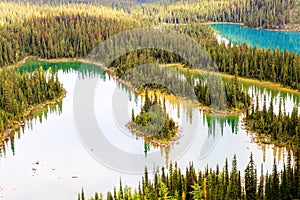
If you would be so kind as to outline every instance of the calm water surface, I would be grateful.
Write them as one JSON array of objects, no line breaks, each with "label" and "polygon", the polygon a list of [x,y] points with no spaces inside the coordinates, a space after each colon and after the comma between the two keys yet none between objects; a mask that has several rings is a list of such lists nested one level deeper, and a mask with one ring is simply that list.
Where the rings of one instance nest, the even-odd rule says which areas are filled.
[{"label": "calm water surface", "polygon": [[[104,130],[107,140],[119,149],[128,153],[142,155],[144,163],[151,163],[151,155],[159,152],[159,159],[154,161],[161,164],[152,167],[162,167],[165,163],[177,161],[179,166],[185,168],[191,160],[195,167],[202,170],[208,165],[214,167],[218,164],[223,166],[226,158],[232,159],[235,153],[237,155],[238,165],[243,172],[249,160],[250,152],[253,152],[255,161],[260,172],[260,164],[264,163],[264,171],[272,170],[273,161],[276,157],[279,169],[282,168],[282,163],[286,157],[285,150],[268,146],[260,146],[253,142],[253,138],[243,129],[241,121],[244,115],[238,115],[222,117],[218,116],[206,115],[195,109],[176,101],[167,100],[167,109],[169,113],[178,123],[182,129],[181,138],[169,148],[163,149],[147,145],[143,139],[132,136],[125,126],[131,117],[131,110],[135,109],[137,113],[142,104],[143,99],[134,95],[123,86],[110,77],[96,66],[88,65],[82,70],[81,63],[49,63],[30,61],[19,70],[29,70],[42,65],[46,69],[51,66],[58,71],[59,79],[68,92],[61,105],[50,107],[46,110],[37,112],[35,117],[27,121],[24,130],[12,137],[1,150],[0,165],[0,199],[41,199],[76,199],[79,192],[83,186],[87,196],[91,196],[96,191],[103,192],[113,190],[113,186],[118,186],[120,178],[129,186],[136,187],[141,179],[141,174],[122,173],[102,164],[95,159],[83,144],[80,136],[77,132],[73,114],[73,98],[75,83],[79,76],[82,83],[95,79],[100,80],[95,95],[95,114],[99,125]],[[257,94],[262,99],[264,94],[276,101],[281,98],[286,101],[287,110],[291,110],[299,102],[299,96],[277,91],[257,85],[243,84],[250,94]],[[116,91],[122,94],[127,98],[128,106],[127,113],[121,121],[116,122],[113,112],[112,100]],[[178,150],[185,144],[189,144],[185,151],[179,156]],[[196,132],[188,132],[190,125],[197,123]],[[139,167],[142,172],[144,165],[133,160],[128,160]],[[116,160],[123,159],[116,155],[105,152]]]},{"label": "calm water surface", "polygon": [[260,48],[266,48],[274,49],[278,48],[283,51],[285,50],[289,51],[293,51],[299,54],[300,52],[300,32],[283,32],[279,31],[259,30],[247,28],[237,24],[211,24],[211,27],[216,30],[217,30],[220,35],[235,44],[242,43],[246,43],[252,46],[256,46]]}]

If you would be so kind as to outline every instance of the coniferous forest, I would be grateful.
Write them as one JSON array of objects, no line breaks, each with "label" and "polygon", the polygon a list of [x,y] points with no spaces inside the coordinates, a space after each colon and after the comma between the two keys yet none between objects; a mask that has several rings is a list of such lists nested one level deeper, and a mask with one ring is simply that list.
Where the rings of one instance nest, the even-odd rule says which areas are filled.
[{"label": "coniferous forest", "polygon": [[[260,163],[254,163],[255,155],[251,153],[246,167],[241,172],[236,154],[231,160],[226,159],[224,166],[218,164],[215,168],[207,165],[204,169],[194,165],[192,161],[180,167],[178,163],[169,162],[166,154],[166,167],[158,166],[152,173],[146,168],[139,184],[127,186],[120,176],[120,183],[114,187],[113,191],[97,191],[93,197],[85,195],[85,185],[78,195],[78,200],[101,200],[161,199],[191,200],[285,200],[300,199],[300,127],[299,102],[294,104],[292,113],[286,112],[285,105],[280,96],[278,113],[272,98],[268,106],[266,94],[263,100],[263,106],[259,105],[259,97],[251,99],[248,89],[240,79],[260,83],[264,81],[285,91],[292,91],[296,94],[300,92],[300,53],[279,48],[263,48],[246,43],[218,42],[217,33],[209,24],[214,23],[227,23],[240,24],[249,29],[295,32],[299,34],[300,28],[300,0],[169,0],[165,1],[155,0],[105,0],[101,1],[93,0],[31,0],[24,2],[17,0],[0,1],[0,157],[3,145],[8,145],[10,133],[24,126],[27,118],[36,110],[44,108],[51,104],[60,104],[66,93],[54,68],[40,67],[30,72],[16,70],[30,59],[51,61],[72,60],[81,62],[85,58],[91,59],[91,63],[103,59],[105,64],[101,79],[111,79],[125,86],[129,86],[129,90],[143,99],[138,114],[132,109],[131,120],[124,126],[136,136],[154,141],[169,147],[181,139],[177,136],[180,126],[168,113],[168,101],[157,94],[172,95],[188,101],[197,102],[196,107],[199,112],[199,105],[205,108],[222,110],[222,115],[242,113],[243,127],[254,136],[256,143],[270,144],[286,148],[286,160],[280,170],[275,158],[272,171],[257,170]],[[151,32],[143,35],[156,40],[146,40],[148,48],[137,48],[115,58],[108,64],[104,58],[94,58],[93,52],[100,43],[124,31],[150,27],[159,30],[174,31],[192,39],[195,43],[191,43],[169,34],[164,37],[153,36]],[[126,44],[129,50],[134,44],[129,41],[137,36],[130,32],[118,43],[111,43],[110,50],[117,55],[124,50],[118,48]],[[232,134],[239,134],[240,117],[235,118],[236,124],[229,116],[222,125],[222,131],[227,128],[232,129]],[[213,116],[206,113],[200,116],[202,121],[206,120],[207,126],[217,123]],[[155,65],[138,71],[137,67],[150,63]],[[227,81],[212,78],[219,72]],[[165,49],[177,49],[182,52],[181,56]],[[150,48],[155,44],[164,44],[166,48]],[[205,71],[208,75],[202,77],[201,70]],[[217,136],[209,129],[212,138]],[[198,44],[202,51],[196,53]],[[200,59],[202,63],[191,62]],[[31,171],[38,170],[35,165]],[[2,188],[0,180],[0,199]],[[186,112],[187,118],[193,118]],[[145,143],[150,151],[150,144]],[[218,105],[213,104],[216,98]],[[76,175],[71,179],[79,179]],[[177,68],[169,67],[176,64]],[[34,161],[36,166],[40,161]],[[51,168],[53,173],[57,168]],[[296,43],[300,41],[286,41]],[[178,119],[180,109],[178,105]],[[11,148],[15,148],[12,141]]]},{"label": "coniferous forest", "polygon": [[[242,89],[238,82],[237,78],[235,78],[225,84],[224,89],[225,94],[222,95],[224,95],[226,102],[220,102],[220,108],[225,107],[223,108],[236,109],[247,110],[251,104],[251,99],[249,95],[244,91]],[[202,82],[201,79],[198,84],[194,87],[195,94],[200,102],[206,106],[211,106],[211,99],[212,99],[210,90],[214,90],[214,88],[209,88],[208,85],[212,85],[218,88],[218,84],[205,84],[203,80]],[[221,97],[220,97],[216,97],[219,99],[225,99]],[[211,81],[208,77],[207,82]]]},{"label": "coniferous forest", "polygon": [[[176,30],[180,30],[200,43],[203,47],[210,55],[216,66],[216,70],[220,72],[263,81],[269,81],[280,84],[285,87],[290,87],[294,89],[299,89],[300,71],[299,67],[300,59],[300,55],[293,52],[281,51],[278,49],[273,50],[269,49],[262,49],[255,47],[250,47],[246,44],[238,45],[226,45],[223,43],[219,45],[213,37],[213,31],[206,25],[201,25],[193,24],[190,26],[178,26],[172,27]],[[145,63],[153,61],[157,61],[159,63],[181,63],[187,67],[198,67],[196,66],[192,66],[179,56],[172,53],[160,50],[143,49],[128,53],[115,60],[111,65],[111,67],[116,68],[116,75],[121,76],[129,70],[141,63]],[[206,67],[202,67],[203,70],[212,70]],[[191,56],[191,59],[196,59]]]},{"label": "coniferous forest", "polygon": [[6,135],[7,129],[11,129],[18,128],[17,126],[24,122],[24,118],[28,116],[33,109],[40,105],[46,104],[50,102],[55,102],[61,100],[65,93],[64,89],[57,77],[51,68],[45,73],[42,68],[40,68],[31,73],[26,72],[21,74],[19,72],[12,70],[0,70],[0,132],[1,138]]},{"label": "coniferous forest", "polygon": [[[114,190],[105,194],[96,192],[94,196],[90,200],[99,200],[106,199],[110,200],[121,199],[169,199],[180,200],[191,199],[202,200],[206,199],[215,200],[268,200],[299,199],[299,166],[292,167],[291,155],[289,152],[288,161],[283,170],[279,172],[275,162],[274,163],[272,171],[266,173],[257,171],[257,167],[253,159],[253,154],[250,155],[249,162],[242,173],[238,168],[238,162],[236,156],[232,159],[231,169],[229,169],[227,158],[224,167],[221,168],[218,166],[214,169],[207,167],[202,171],[198,171],[192,163],[184,171],[176,165],[177,163],[169,165],[167,169],[163,167],[161,170],[157,171],[153,174],[148,173],[147,168],[139,185],[133,188],[123,184],[121,179],[119,186],[115,186]],[[78,200],[85,200],[84,189],[78,195]]]},{"label": "coniferous forest", "polygon": [[284,107],[282,109],[282,102],[279,103],[279,111],[277,116],[275,113],[273,104],[273,100],[272,100],[268,109],[266,105],[266,97],[264,97],[264,104],[262,109],[260,109],[258,103],[252,110],[247,112],[246,121],[247,127],[252,131],[258,133],[258,137],[261,137],[263,142],[271,143],[275,143],[281,146],[288,146],[296,152],[299,152],[299,126],[300,121],[298,111],[298,107],[294,107],[294,108],[291,114],[287,114]]}]

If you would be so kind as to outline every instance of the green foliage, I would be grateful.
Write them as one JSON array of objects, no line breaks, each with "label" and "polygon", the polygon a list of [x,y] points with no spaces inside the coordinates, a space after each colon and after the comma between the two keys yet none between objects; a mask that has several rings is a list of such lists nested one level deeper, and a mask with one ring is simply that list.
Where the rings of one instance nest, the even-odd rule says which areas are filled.
[{"label": "green foliage", "polygon": [[295,107],[290,115],[286,113],[281,111],[281,105],[278,116],[274,112],[273,104],[272,100],[269,110],[266,109],[266,100],[264,100],[263,110],[259,110],[257,105],[255,111],[253,107],[251,112],[246,118],[246,124],[248,128],[252,131],[257,133],[259,138],[260,136],[263,142],[268,143],[273,142],[280,146],[287,146],[291,148],[296,152],[298,152],[300,146],[299,142],[300,128],[299,129],[300,123],[300,118],[298,114],[298,107]]},{"label": "green foliage", "polygon": [[47,102],[55,100],[60,97],[64,94],[64,90],[57,77],[51,69],[51,68],[45,73],[42,68],[38,68],[32,73],[25,72],[21,74],[19,72],[12,70],[2,70],[0,73],[0,133],[13,126],[14,124],[24,120],[25,117],[29,114],[28,111],[36,106]]},{"label": "green foliage", "polygon": [[[293,52],[288,52],[286,51],[282,52],[278,49],[273,50],[267,49],[266,50],[257,48],[258,47],[250,48],[247,44],[239,45],[230,45],[226,47],[224,43],[220,45],[217,45],[210,50],[214,56],[212,57],[218,68],[220,72],[227,73],[233,75],[238,74],[238,76],[272,82],[279,83],[284,87],[290,87],[294,89],[299,89],[300,71],[299,67],[300,65],[300,55]],[[237,73],[235,70],[235,66],[237,66]]]},{"label": "green foliage", "polygon": [[200,185],[199,185],[195,183],[192,187],[193,189],[192,193],[191,191],[192,197],[193,199],[196,200],[204,200],[203,197],[202,191]]},{"label": "green foliage", "polygon": [[216,97],[213,97],[218,100],[219,105],[218,103],[219,108],[226,108],[247,109],[251,103],[250,97],[242,88],[238,83],[237,79],[232,79],[231,81],[224,83],[224,87],[225,93],[223,94],[220,92],[216,93],[221,86],[216,81],[212,83],[212,81],[209,85],[209,82],[214,80],[212,79],[208,77],[206,81],[200,79],[198,84],[194,87],[195,94],[200,102],[201,103],[207,106],[211,106],[211,103],[212,95],[220,95]]},{"label": "green foliage", "polygon": [[[123,12],[100,6],[88,6],[77,4],[66,6],[34,6],[32,9],[30,4],[25,5],[21,4],[0,4],[4,11],[6,7],[17,12],[12,14],[7,14],[6,18],[2,15],[4,25],[0,26],[0,67],[18,62],[28,55],[35,56],[46,59],[61,58],[81,58],[87,56],[96,46],[100,42],[122,31],[139,26],[139,22],[133,19],[127,14]],[[15,17],[19,18],[24,15],[24,19],[15,21]],[[8,20],[11,15],[15,15],[12,20]],[[33,12],[28,13],[27,10],[33,10]]]},{"label": "green foliage", "polygon": [[178,129],[175,122],[170,118],[166,112],[165,104],[162,106],[155,93],[154,99],[150,99],[146,91],[145,101],[144,105],[141,110],[141,113],[133,118],[127,125],[130,130],[134,133],[145,136],[152,139],[169,141],[174,138]]},{"label": "green foliage", "polygon": [[[227,160],[225,166],[220,172],[218,166],[214,170],[208,167],[202,171],[196,172],[195,168],[191,163],[186,169],[184,174],[177,165],[169,164],[167,175],[164,168],[155,172],[153,179],[146,181],[147,172],[142,178],[142,184],[139,188],[139,192],[128,190],[127,198],[121,198],[124,199],[131,200],[142,199],[153,200],[162,199],[183,200],[187,199],[204,200],[250,200],[263,199],[267,200],[280,199],[298,199],[299,195],[296,189],[299,185],[299,165],[294,165],[296,166],[287,169],[284,165],[284,170],[277,172],[276,163],[274,163],[272,174],[262,175],[260,179],[259,188],[257,188],[257,177],[255,164],[251,154],[250,160],[245,170],[245,176],[241,177],[240,172],[237,168],[237,160],[235,156],[232,162],[232,170],[228,171]],[[288,186],[293,184],[295,185],[295,191]],[[110,192],[107,192],[108,196],[112,196]],[[91,200],[95,200],[95,198],[91,198]],[[265,188],[260,188],[265,186]]]},{"label": "green foliage", "polygon": [[253,160],[253,156],[251,152],[250,160],[246,168],[245,173],[245,184],[246,200],[256,200],[257,198],[257,177],[256,168]]},{"label": "green foliage", "polygon": [[155,23],[161,23],[184,24],[196,22],[196,23],[203,22],[226,22],[243,23],[247,26],[254,28],[266,28],[270,29],[274,28],[284,28],[284,26],[292,22],[298,22],[294,19],[299,19],[298,15],[288,12],[297,5],[297,0],[266,0],[262,1],[254,0],[227,0],[229,1],[221,0],[216,0],[212,1],[208,0],[186,0],[182,1],[176,1],[168,5],[161,5],[161,3],[151,4],[144,4],[131,8],[132,13],[145,21]]},{"label": "green foliage", "polygon": [[[300,55],[293,52],[281,51],[278,49],[273,50],[267,49],[262,49],[255,47],[249,47],[246,43],[241,45],[232,45],[218,44],[215,38],[214,38],[212,29],[208,25],[191,24],[187,25],[169,26],[167,27],[188,35],[198,42],[203,48],[203,52],[198,52],[195,54],[194,46],[185,46],[189,44],[178,44],[178,41],[174,38],[170,37],[167,41],[158,37],[157,41],[168,46],[169,49],[175,49],[183,47],[185,49],[181,49],[189,60],[197,60],[201,56],[201,63],[196,63],[198,66],[193,66],[186,60],[173,52],[166,51],[159,49],[141,49],[130,52],[116,59],[111,65],[118,77],[122,77],[125,73],[139,65],[147,63],[161,63],[165,64],[172,63],[182,63],[184,66],[192,68],[197,68],[210,71],[216,71],[232,75],[260,80],[263,81],[269,81],[280,84],[284,87],[289,87],[295,89],[300,89]],[[211,59],[217,67],[213,68],[205,65]],[[204,52],[208,52],[207,55],[198,55]]]}]

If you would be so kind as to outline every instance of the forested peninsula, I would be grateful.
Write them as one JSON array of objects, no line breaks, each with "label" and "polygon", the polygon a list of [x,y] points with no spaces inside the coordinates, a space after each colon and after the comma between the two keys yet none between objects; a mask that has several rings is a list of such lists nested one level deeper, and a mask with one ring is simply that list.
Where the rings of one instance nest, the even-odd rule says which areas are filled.
[{"label": "forested peninsula", "polygon": [[[131,119],[125,126],[135,135],[144,137],[147,146],[147,139],[160,144],[162,148],[167,147],[177,139],[180,126],[167,111],[165,100],[155,92],[183,98],[192,101],[197,108],[204,108],[211,113],[232,114],[243,113],[245,128],[256,135],[257,141],[286,148],[287,158],[280,171],[275,159],[272,171],[258,173],[252,152],[244,172],[238,170],[237,157],[233,157],[230,171],[227,158],[224,167],[217,165],[215,169],[208,166],[203,170],[199,170],[191,162],[185,169],[176,163],[154,169],[152,179],[146,168],[140,184],[134,187],[125,186],[122,182],[112,190],[105,193],[96,191],[91,200],[171,199],[182,200],[288,200],[300,198],[300,145],[299,141],[300,125],[299,109],[296,105],[290,114],[286,112],[283,101],[279,103],[278,114],[272,98],[268,108],[266,95],[260,107],[258,100],[254,101],[239,81],[239,78],[273,83],[294,91],[300,92],[300,54],[282,49],[261,48],[244,43],[219,43],[210,23],[226,23],[241,24],[247,28],[280,31],[300,32],[300,0],[294,0],[180,0],[157,1],[153,0],[98,1],[90,0],[63,0],[57,1],[33,0],[23,3],[17,0],[0,1],[0,147],[5,145],[10,133],[19,130],[34,110],[44,108],[51,104],[61,103],[67,91],[63,87],[54,68],[44,71],[42,67],[31,71],[20,72],[17,67],[28,58],[34,58],[49,61],[65,60],[80,61],[95,63],[91,55],[99,44],[122,32],[139,28],[150,28],[173,31],[192,39],[198,45],[178,43],[177,37],[169,36],[168,41],[161,37],[156,37],[156,42],[165,44],[167,49],[182,48],[182,55],[163,49],[152,48],[134,49],[112,60],[104,69],[118,81],[130,86],[136,94],[146,93],[138,114],[132,110]],[[208,65],[195,65],[191,62],[197,59],[197,55],[193,54],[197,45],[206,53]],[[139,75],[135,73],[128,75],[134,69],[141,65],[153,63],[159,68],[150,68]],[[218,82],[213,77],[219,74],[230,75],[230,80]],[[148,77],[154,77],[159,84],[140,85]],[[116,53],[121,52],[119,42],[110,50]],[[130,34],[120,42],[128,43],[135,36]],[[86,196],[83,189],[78,195],[78,200],[85,200]],[[170,79],[166,79],[170,73],[174,75]],[[170,72],[171,65],[177,65]],[[148,41],[149,48],[153,41]],[[153,97],[147,93],[153,92]],[[79,178],[73,175],[72,179]]]}]

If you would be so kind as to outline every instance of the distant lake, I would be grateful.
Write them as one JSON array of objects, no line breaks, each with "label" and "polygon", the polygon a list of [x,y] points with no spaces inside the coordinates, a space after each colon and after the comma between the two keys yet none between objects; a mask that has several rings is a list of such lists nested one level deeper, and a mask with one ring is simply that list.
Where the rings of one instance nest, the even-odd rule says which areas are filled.
[{"label": "distant lake", "polygon": [[253,47],[254,46],[267,49],[268,48],[274,49],[278,48],[283,51],[285,50],[289,51],[293,51],[299,54],[300,52],[300,32],[284,32],[280,31],[260,30],[255,29],[247,28],[242,25],[236,24],[211,24],[211,27],[217,31],[223,37],[229,40],[235,44],[242,43],[246,43]]}]

